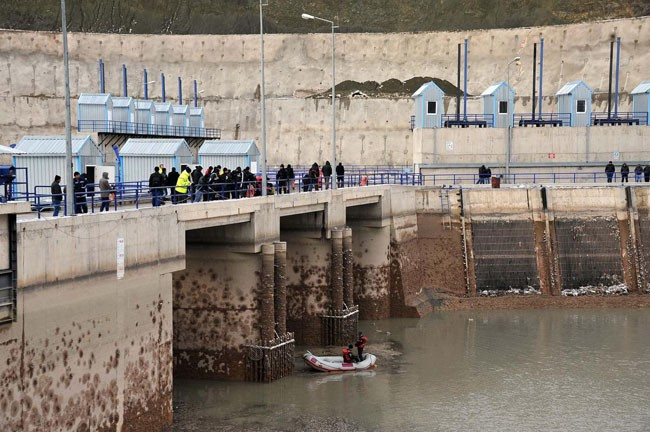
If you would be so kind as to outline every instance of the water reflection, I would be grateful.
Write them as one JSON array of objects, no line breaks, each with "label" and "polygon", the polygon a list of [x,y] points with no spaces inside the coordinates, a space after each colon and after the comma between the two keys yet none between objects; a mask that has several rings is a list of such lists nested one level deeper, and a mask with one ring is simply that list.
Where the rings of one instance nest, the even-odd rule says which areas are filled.
[{"label": "water reflection", "polygon": [[390,431],[407,428],[412,431],[451,430],[646,430],[650,421],[646,405],[650,397],[650,338],[647,333],[650,321],[647,309],[592,310],[480,311],[440,313],[424,319],[362,322],[361,326],[370,339],[367,351],[378,356],[378,368],[372,371],[330,375],[310,371],[297,359],[295,376],[269,385],[199,381],[176,381],[174,385],[175,430],[369,430]]}]

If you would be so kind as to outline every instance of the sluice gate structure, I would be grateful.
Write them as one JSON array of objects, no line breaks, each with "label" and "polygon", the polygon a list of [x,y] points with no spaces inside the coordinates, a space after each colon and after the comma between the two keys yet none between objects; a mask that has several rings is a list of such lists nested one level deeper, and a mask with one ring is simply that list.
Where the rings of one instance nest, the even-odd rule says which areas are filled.
[{"label": "sluice gate structure", "polygon": [[486,291],[504,293],[514,288],[533,290],[539,298],[560,298],[562,291],[586,286],[625,285],[631,296],[647,296],[649,276],[646,263],[650,257],[650,188],[644,186],[542,187],[444,189],[418,186],[372,186],[329,191],[160,207],[39,220],[19,213],[29,212],[28,204],[2,204],[6,222],[0,234],[5,265],[16,277],[15,296],[7,296],[7,317],[0,326],[0,429],[13,431],[64,430],[155,431],[169,425],[172,419],[172,383],[174,377],[269,382],[292,374],[297,345],[323,347],[353,341],[359,320],[425,316],[448,297],[475,297]]}]

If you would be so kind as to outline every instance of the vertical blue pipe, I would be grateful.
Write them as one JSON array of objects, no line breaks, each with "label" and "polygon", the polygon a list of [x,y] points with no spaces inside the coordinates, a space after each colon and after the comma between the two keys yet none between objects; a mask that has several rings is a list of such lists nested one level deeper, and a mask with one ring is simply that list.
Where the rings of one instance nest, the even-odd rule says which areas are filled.
[{"label": "vertical blue pipe", "polygon": [[148,77],[146,67],[143,72],[144,90],[144,99],[147,100],[148,98]]},{"label": "vertical blue pipe", "polygon": [[161,73],[161,77],[162,93],[162,100],[163,104],[166,100],[165,97],[165,78],[164,73]]},{"label": "vertical blue pipe", "polygon": [[194,105],[195,109],[198,105],[197,100],[197,81],[195,80],[193,81],[194,97]]},{"label": "vertical blue pipe", "polygon": [[127,89],[127,70],[125,64],[122,65],[123,86],[123,95],[125,98],[128,94]]},{"label": "vertical blue pipe", "polygon": [[620,54],[621,38],[617,37],[616,65],[615,84],[615,88],[614,111],[614,116],[617,117],[618,111],[618,107],[619,85],[619,68]]},{"label": "vertical blue pipe", "polygon": [[181,105],[182,105],[182,81],[181,77],[178,77],[178,104]]},{"label": "vertical blue pipe", "polygon": [[540,58],[539,81],[538,110],[538,117],[541,121],[542,117],[542,102],[543,92],[542,94],[543,88],[543,72],[544,50],[544,39],[540,37]]},{"label": "vertical blue pipe", "polygon": [[104,64],[102,59],[99,60],[100,74],[100,93],[105,93],[105,83],[104,68]]},{"label": "vertical blue pipe", "polygon": [[468,41],[466,38],[464,41],[464,72],[463,105],[463,110],[464,120],[467,121],[467,84],[468,62]]}]

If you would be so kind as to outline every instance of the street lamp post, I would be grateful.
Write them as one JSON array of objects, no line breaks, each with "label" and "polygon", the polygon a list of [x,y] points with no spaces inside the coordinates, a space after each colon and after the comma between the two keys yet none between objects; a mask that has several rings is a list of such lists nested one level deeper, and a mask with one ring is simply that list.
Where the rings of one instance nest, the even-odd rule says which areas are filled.
[{"label": "street lamp post", "polygon": [[69,216],[74,215],[74,186],[73,173],[71,127],[70,96],[69,79],[68,45],[67,42],[67,32],[66,11],[65,0],[61,0],[62,33],[63,43],[64,76],[65,86],[65,124],[66,152],[65,165],[66,205],[66,214]]},{"label": "street lamp post", "polygon": [[[332,111],[332,139],[331,162],[334,172],[336,169],[336,107],[335,103],[336,93],[335,89],[336,85],[335,47],[335,28],[337,28],[333,21],[325,19],[304,13],[303,12],[302,18],[306,20],[318,20],[331,24],[332,38],[332,91],[331,95]],[[334,174],[330,179],[332,190],[337,188],[336,178]]]},{"label": "street lamp post", "polygon": [[[512,146],[512,125],[511,121],[514,121],[514,118],[509,118],[507,131],[508,135],[507,143],[506,160],[506,165],[505,169],[506,173],[506,181],[508,181],[510,173],[511,148]],[[509,69],[511,64],[518,62],[521,60],[520,56],[517,56],[510,61],[507,66],[507,79],[506,81],[508,89],[508,93],[510,90],[509,78],[510,76]],[[512,107],[514,116],[514,97],[513,100],[513,105]]]},{"label": "street lamp post", "polygon": [[263,3],[263,0],[259,0],[260,20],[261,55],[261,93],[260,97],[261,101],[261,134],[262,138],[261,161],[261,167],[260,167],[262,179],[262,196],[267,196],[267,179],[266,130],[266,119],[265,96],[265,84],[264,61],[264,44],[263,21],[263,6],[267,6],[269,3]]}]

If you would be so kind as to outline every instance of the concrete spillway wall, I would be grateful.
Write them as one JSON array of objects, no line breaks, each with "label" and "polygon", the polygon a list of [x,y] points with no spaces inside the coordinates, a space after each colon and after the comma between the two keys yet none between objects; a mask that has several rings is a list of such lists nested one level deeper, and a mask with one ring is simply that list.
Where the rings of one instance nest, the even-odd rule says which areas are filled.
[{"label": "concrete spillway wall", "polygon": [[[386,34],[337,34],[337,82],[398,79],[403,81],[418,76],[430,76],[456,82],[456,44],[466,38],[470,40],[469,94],[478,95],[489,86],[506,79],[506,66],[514,56],[522,56],[521,65],[510,66],[510,82],[518,91],[516,112],[530,112],[532,45],[541,35],[546,39],[544,81],[547,94],[551,95],[567,81],[583,79],[599,93],[593,111],[605,110],[610,36],[616,34],[622,38],[621,71],[621,110],[627,110],[631,103],[628,93],[640,81],[649,78],[650,17],[573,25],[484,31]],[[182,76],[187,84],[184,93],[188,97],[190,80],[197,79],[201,90],[200,104],[205,106],[206,126],[223,128],[225,138],[233,138],[239,124],[239,137],[260,139],[259,68],[259,37],[255,35],[187,35],[181,36],[90,34],[70,34],[71,89],[73,101],[83,92],[96,92],[98,88],[97,58],[103,58],[106,66],[106,90],[115,95],[121,94],[121,64],[129,66],[130,95],[142,97],[142,69],[147,67],[150,79],[159,81],[149,87],[151,97],[158,99],[161,94],[159,71],[164,71],[169,79],[167,95],[176,98],[175,77]],[[331,87],[330,38],[328,34],[292,35],[266,35],[265,44],[267,91],[268,158],[271,164],[322,161],[330,154],[331,105],[327,99],[305,99]],[[2,31],[0,35],[0,81],[6,90],[0,93],[0,141],[10,144],[24,135],[63,134],[63,78],[60,35],[55,33]],[[337,105],[337,149],[342,160],[357,164],[410,164],[413,160],[409,116],[414,112],[411,98],[398,97],[381,99],[341,99]],[[469,101],[469,112],[482,112],[480,99]],[[555,111],[555,98],[546,98],[543,105],[546,111]],[[449,113],[454,111],[455,101],[445,100]],[[76,110],[73,110],[73,125],[76,121]]]}]

